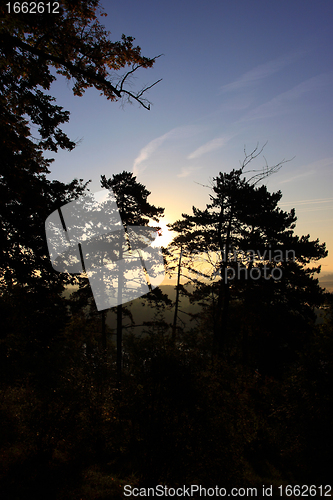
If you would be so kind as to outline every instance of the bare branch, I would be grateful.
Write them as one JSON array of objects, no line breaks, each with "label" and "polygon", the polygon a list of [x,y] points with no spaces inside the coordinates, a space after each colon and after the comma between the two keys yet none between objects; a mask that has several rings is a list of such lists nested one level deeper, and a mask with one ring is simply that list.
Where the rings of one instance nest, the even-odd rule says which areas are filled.
[{"label": "bare branch", "polygon": [[[261,180],[273,174],[278,172],[282,166],[284,164],[293,160],[295,157],[292,158],[287,160],[283,159],[282,161],[275,165],[271,167],[268,166],[266,159],[265,158],[266,164],[267,165],[261,169],[263,170],[260,171],[249,179],[248,178],[248,183],[254,185],[258,184]],[[256,170],[252,170],[245,173],[252,172],[256,172]]]},{"label": "bare branch", "polygon": [[267,140],[266,143],[262,146],[260,150],[258,151],[259,146],[259,142],[258,141],[257,145],[250,154],[247,154],[246,151],[246,146],[244,146],[244,153],[245,157],[242,163],[241,164],[241,169],[242,173],[245,167],[252,161],[257,158],[261,154],[268,142]]},{"label": "bare branch", "polygon": [[[120,84],[120,91],[123,91],[123,84],[129,76],[139,69],[139,68],[145,66],[142,64],[138,64],[134,65],[133,63],[132,69],[125,74],[121,79]],[[152,58],[152,62],[155,62],[155,60],[165,54],[159,54],[159,55]],[[156,84],[159,82],[155,82],[152,86]],[[117,86],[117,88],[119,84],[118,82]],[[161,81],[160,79],[159,81]]]},{"label": "bare branch", "polygon": [[193,182],[203,187],[205,187],[211,189],[212,189],[212,186],[205,185],[200,183],[196,181]]},{"label": "bare branch", "polygon": [[245,146],[244,147],[244,153],[245,157],[241,165],[241,172],[246,175],[246,174],[251,173],[256,173],[246,181],[252,185],[258,184],[262,180],[267,177],[279,171],[283,164],[291,161],[296,157],[286,160],[284,159],[277,164],[270,167],[269,168],[267,160],[264,155],[265,165],[260,169],[253,169],[245,171],[246,167],[255,159],[260,156],[268,142],[267,140],[266,143],[259,149],[259,142],[256,146],[251,153],[247,154]]},{"label": "bare branch", "polygon": [[[134,74],[139,68],[144,66],[142,64],[132,65],[132,69],[125,74],[117,85],[116,87],[119,88],[119,93],[127,94],[129,103],[131,98],[135,100],[146,109],[150,110],[151,103],[146,99],[141,99],[142,95],[154,86],[159,83],[163,79],[160,79],[149,86],[144,87],[142,90],[135,94],[123,88],[124,84],[128,78]],[[151,59],[154,61],[164,54],[160,54]]]},{"label": "bare branch", "polygon": [[127,90],[120,90],[123,94],[127,94],[129,96],[128,99],[129,103],[131,98],[135,100],[146,109],[150,111],[150,107],[151,103],[146,99],[141,99],[142,94],[152,88],[155,85],[161,81],[163,79],[160,79],[151,85],[142,89],[140,92],[135,95],[131,92]]}]

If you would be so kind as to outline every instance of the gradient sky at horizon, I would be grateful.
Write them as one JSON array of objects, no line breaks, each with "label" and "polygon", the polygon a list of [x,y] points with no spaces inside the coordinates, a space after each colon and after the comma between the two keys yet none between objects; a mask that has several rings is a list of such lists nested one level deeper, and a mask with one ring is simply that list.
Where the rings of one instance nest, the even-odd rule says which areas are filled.
[{"label": "gradient sky at horizon", "polygon": [[[238,167],[244,156],[244,145],[248,152],[267,143],[263,152],[269,166],[293,158],[282,166],[279,172],[264,181],[270,192],[281,190],[283,195],[280,205],[284,210],[296,209],[297,221],[296,233],[326,242],[329,256],[320,262],[323,272],[333,272],[333,137],[333,69],[332,58],[333,36],[333,3],[325,1],[260,1],[233,0],[183,1],[123,0],[119,2],[102,0],[101,4],[107,14],[101,21],[111,33],[112,41],[119,40],[122,33],[134,36],[144,55],[151,57],[162,54],[151,70],[140,70],[133,82],[133,90],[162,78],[161,82],[149,91],[148,99],[154,104],[149,112],[135,104],[121,107],[120,103],[109,102],[94,89],[89,89],[81,98],[72,96],[71,83],[60,76],[49,92],[57,98],[57,103],[71,112],[70,122],[63,127],[72,139],[81,141],[73,152],[57,152],[49,177],[68,182],[75,177],[92,180],[90,190],[100,190],[100,177],[103,173],[107,178],[124,170],[133,171],[141,182],[151,191],[150,202],[165,207],[165,221],[171,222],[179,218],[182,212],[189,213],[193,204],[202,209],[209,200],[209,189],[205,187],[220,171],[227,172]],[[259,168],[266,164],[262,155],[250,168]]]}]

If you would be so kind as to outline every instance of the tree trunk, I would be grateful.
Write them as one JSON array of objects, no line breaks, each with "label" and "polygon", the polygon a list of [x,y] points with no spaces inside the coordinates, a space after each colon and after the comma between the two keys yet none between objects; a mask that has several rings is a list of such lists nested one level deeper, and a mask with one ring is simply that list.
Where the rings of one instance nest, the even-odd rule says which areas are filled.
[{"label": "tree trunk", "polygon": [[122,369],[122,304],[121,304],[117,306],[117,381],[118,387],[121,383]]},{"label": "tree trunk", "polygon": [[172,335],[172,340],[174,344],[176,339],[177,318],[178,314],[179,294],[181,270],[182,249],[182,247],[181,247],[178,265],[178,275],[177,280],[176,295],[175,308],[173,324]]}]

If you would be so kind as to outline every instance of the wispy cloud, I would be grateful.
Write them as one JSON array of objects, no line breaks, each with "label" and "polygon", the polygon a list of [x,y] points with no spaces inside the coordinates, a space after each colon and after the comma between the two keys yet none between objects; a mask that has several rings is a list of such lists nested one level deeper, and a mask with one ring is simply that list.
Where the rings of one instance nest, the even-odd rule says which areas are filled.
[{"label": "wispy cloud", "polygon": [[242,111],[250,107],[252,103],[253,103],[255,99],[255,94],[251,91],[246,91],[248,92],[238,93],[228,97],[228,99],[224,101],[220,109],[220,112],[224,112],[226,110]]},{"label": "wispy cloud", "polygon": [[[308,212],[329,211],[331,216],[331,212],[333,209],[333,198],[321,198],[317,199],[313,199],[301,200],[286,202],[279,204],[280,207],[288,210],[291,206],[297,210],[297,214]],[[316,217],[316,226],[322,221]],[[328,222],[330,220],[325,218],[325,222]]]},{"label": "wispy cloud", "polygon": [[290,110],[290,102],[297,100],[305,94],[310,92],[317,91],[326,86],[333,84],[333,72],[324,73],[311,78],[299,84],[286,92],[280,94],[268,102],[263,104],[246,114],[241,120],[242,121],[271,117],[282,114],[289,110]]},{"label": "wispy cloud", "polygon": [[281,70],[286,66],[292,63],[296,60],[302,55],[303,55],[304,51],[298,50],[286,55],[280,57],[266,63],[258,66],[251,70],[245,73],[239,78],[235,81],[221,87],[222,92],[239,90],[252,84],[258,81],[268,77],[276,73]]},{"label": "wispy cloud", "polygon": [[291,182],[295,180],[299,180],[300,178],[307,177],[316,173],[314,170],[308,172],[296,175],[293,176],[287,179],[280,181],[281,184],[286,183],[287,183]]},{"label": "wispy cloud", "polygon": [[[322,207],[301,209],[297,209],[297,214],[307,212],[325,211],[330,210],[330,212],[333,208],[333,207],[329,206],[325,206],[327,207]],[[317,219],[316,222],[317,224]]]},{"label": "wispy cloud", "polygon": [[139,155],[135,158],[133,166],[133,174],[136,176],[145,170],[146,166],[142,166],[142,163],[148,159],[163,143],[167,139],[172,136],[173,129],[167,133],[149,142],[145,147],[140,150]]},{"label": "wispy cloud", "polygon": [[325,203],[329,203],[333,201],[333,198],[316,198],[318,199],[312,199],[300,200],[285,202],[278,205],[281,206],[299,205],[320,204]]},{"label": "wispy cloud", "polygon": [[206,143],[198,148],[189,155],[188,154],[187,159],[194,159],[199,157],[206,153],[213,151],[222,147],[231,139],[231,136],[223,136],[216,138]]},{"label": "wispy cloud", "polygon": [[133,165],[133,174],[136,176],[145,170],[147,165],[143,165],[144,162],[149,159],[158,148],[167,140],[172,139],[176,139],[189,137],[198,133],[199,129],[197,126],[190,126],[178,127],[173,129],[159,137],[149,142],[145,147],[141,149],[138,155],[135,159]]},{"label": "wispy cloud", "polygon": [[314,168],[316,169],[325,167],[333,165],[333,157],[328,157],[316,161],[303,167],[304,168]]},{"label": "wispy cloud", "polygon": [[303,173],[298,174],[284,180],[280,181],[282,183],[287,183],[305,177],[315,174],[319,168],[321,168],[329,166],[333,164],[333,157],[328,157],[330,158],[326,158],[319,160],[307,165],[305,165],[299,168],[298,171],[303,171]]},{"label": "wispy cloud", "polygon": [[181,172],[182,173],[177,174],[177,177],[182,178],[187,177],[193,173],[194,171],[199,170],[203,167],[199,167],[189,166],[187,167],[182,167]]}]

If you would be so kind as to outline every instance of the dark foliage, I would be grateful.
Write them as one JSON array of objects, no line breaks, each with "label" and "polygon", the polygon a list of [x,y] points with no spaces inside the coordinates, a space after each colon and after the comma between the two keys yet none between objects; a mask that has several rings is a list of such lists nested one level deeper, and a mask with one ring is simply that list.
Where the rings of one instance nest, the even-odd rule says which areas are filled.
[{"label": "dark foliage", "polygon": [[[281,281],[237,279],[225,285],[221,279],[196,282],[194,286],[179,286],[184,297],[198,305],[174,331],[163,314],[171,299],[158,290],[139,300],[155,312],[155,319],[143,322],[141,333],[124,335],[122,385],[117,384],[117,363],[114,333],[95,310],[88,286],[69,297],[67,286],[74,278],[53,271],[48,257],[44,233],[44,220],[55,209],[82,194],[87,185],[78,179],[67,185],[46,180],[51,161],[44,157],[45,150],[72,149],[75,145],[59,128],[70,116],[45,93],[53,80],[50,67],[74,81],[74,92],[79,95],[92,85],[112,101],[126,95],[146,104],[141,95],[126,92],[127,75],[111,80],[109,70],[152,66],[154,60],[143,57],[130,36],[113,44],[96,18],[98,0],[62,2],[61,16],[6,15],[5,7],[1,6],[0,149],[1,248],[0,303],[1,330],[0,343],[0,489],[2,500],[46,499],[63,500],[123,498],[123,486],[190,485],[238,487],[274,485],[297,484],[328,484],[331,476],[332,420],[332,298],[323,292],[314,276],[319,269],[308,269],[306,265],[326,255],[324,244],[294,235],[295,212],[282,212],[278,206],[282,193],[271,193],[256,183],[281,165],[263,171],[246,182],[241,173],[257,153],[247,155],[242,169],[216,177],[210,202],[204,212],[197,209],[173,225],[179,233],[174,246],[184,250],[183,266],[194,269],[190,262],[194,252],[209,254],[220,252],[214,271],[226,268],[222,255],[224,243],[242,254],[252,248],[262,252],[268,248],[294,249],[295,259],[276,262],[270,266],[284,270]],[[110,179],[102,178],[102,186],[114,189],[124,225],[145,225],[159,218],[164,210],[147,203],[149,191],[126,171]],[[328,314],[324,323],[317,326],[315,312],[319,307]],[[135,332],[136,319],[130,308],[125,312],[131,328]],[[248,271],[263,264],[250,259],[242,262]],[[38,137],[32,137],[32,125],[38,128]]]}]

